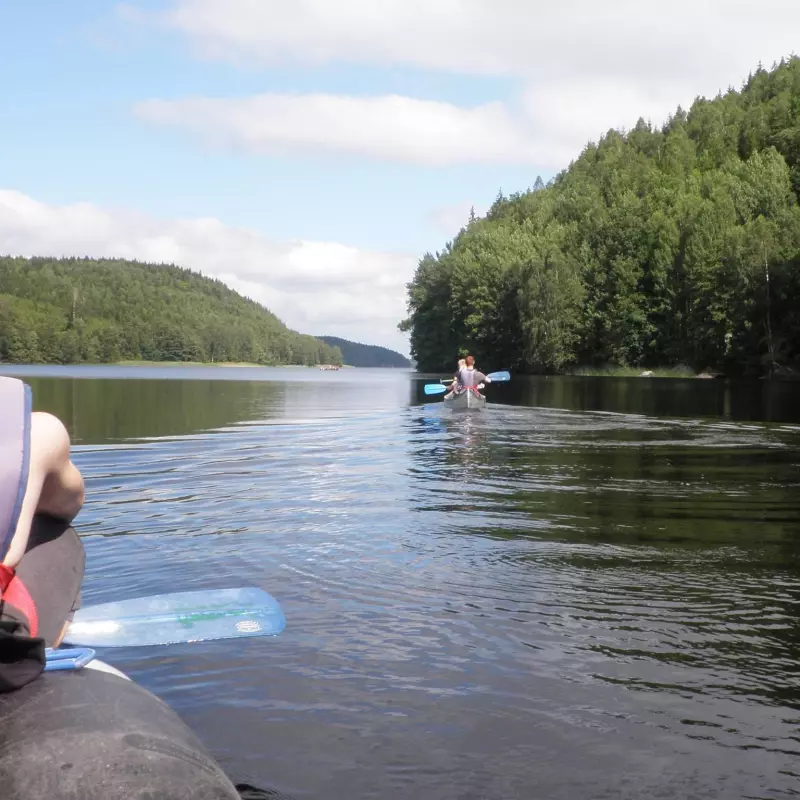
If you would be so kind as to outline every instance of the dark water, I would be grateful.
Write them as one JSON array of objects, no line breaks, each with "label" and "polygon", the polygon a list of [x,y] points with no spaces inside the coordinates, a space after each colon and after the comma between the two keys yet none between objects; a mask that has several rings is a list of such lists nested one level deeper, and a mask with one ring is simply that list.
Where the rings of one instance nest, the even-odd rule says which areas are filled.
[{"label": "dark water", "polygon": [[288,626],[279,637],[107,652],[104,657],[169,702],[206,743],[233,779],[303,798],[780,798],[800,796],[800,393],[794,386],[662,380],[537,379],[490,387],[490,408],[483,414],[453,414],[425,398],[408,373],[384,371],[185,370],[131,372],[148,379],[101,379],[102,370],[83,370],[84,378],[31,377],[37,407],[60,414],[76,438],[75,458],[88,479],[89,501],[78,521],[88,551],[84,603],[165,591],[234,585],[260,585],[282,601]]}]

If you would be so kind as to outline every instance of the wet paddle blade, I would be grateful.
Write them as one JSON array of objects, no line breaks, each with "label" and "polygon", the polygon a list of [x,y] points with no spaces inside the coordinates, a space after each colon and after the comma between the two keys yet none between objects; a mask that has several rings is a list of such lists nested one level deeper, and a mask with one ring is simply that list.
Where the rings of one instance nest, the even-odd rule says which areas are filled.
[{"label": "wet paddle blade", "polygon": [[509,381],[511,377],[509,371],[501,371],[497,372],[490,373],[486,376],[493,382],[500,382]]},{"label": "wet paddle blade", "polygon": [[77,611],[65,637],[65,642],[93,647],[149,646],[219,639],[272,635],[280,633],[285,628],[285,618],[279,603],[265,591],[252,587],[208,590],[164,594],[91,606]]},{"label": "wet paddle blade", "polygon": [[447,387],[439,384],[426,384],[424,387],[424,393],[427,395],[433,395],[442,394],[447,392]]}]

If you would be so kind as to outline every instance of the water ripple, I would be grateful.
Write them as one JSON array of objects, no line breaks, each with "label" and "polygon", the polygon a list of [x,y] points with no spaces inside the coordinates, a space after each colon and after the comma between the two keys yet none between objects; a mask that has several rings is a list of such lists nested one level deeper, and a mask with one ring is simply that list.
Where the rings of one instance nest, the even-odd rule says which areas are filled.
[{"label": "water ripple", "polygon": [[427,797],[528,797],[535,784],[551,787],[550,797],[619,797],[785,797],[795,794],[800,740],[800,583],[797,529],[800,512],[799,427],[729,423],[495,405],[484,415],[451,415],[439,406],[417,406],[321,419],[253,419],[207,432],[77,446],[77,460],[87,476],[90,500],[79,521],[90,558],[84,602],[158,591],[246,583],[263,586],[282,601],[289,625],[278,638],[117,653],[117,662],[178,708],[232,771],[295,794],[401,797],[410,789]]}]

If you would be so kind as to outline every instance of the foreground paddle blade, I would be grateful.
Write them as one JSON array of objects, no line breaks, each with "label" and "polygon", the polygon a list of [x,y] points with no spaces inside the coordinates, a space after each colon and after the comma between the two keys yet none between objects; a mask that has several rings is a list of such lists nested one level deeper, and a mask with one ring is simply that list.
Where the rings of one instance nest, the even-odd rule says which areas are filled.
[{"label": "foreground paddle blade", "polygon": [[511,377],[509,371],[501,371],[497,372],[490,373],[486,376],[493,382],[498,382],[509,381]]},{"label": "foreground paddle blade", "polygon": [[427,395],[431,395],[442,394],[447,392],[447,387],[439,384],[426,384],[424,387],[424,393]]},{"label": "foreground paddle blade", "polygon": [[208,590],[164,594],[91,606],[77,611],[65,637],[66,642],[94,647],[111,647],[157,645],[219,639],[271,635],[277,635],[285,628],[285,618],[279,603],[265,591],[252,587]]}]

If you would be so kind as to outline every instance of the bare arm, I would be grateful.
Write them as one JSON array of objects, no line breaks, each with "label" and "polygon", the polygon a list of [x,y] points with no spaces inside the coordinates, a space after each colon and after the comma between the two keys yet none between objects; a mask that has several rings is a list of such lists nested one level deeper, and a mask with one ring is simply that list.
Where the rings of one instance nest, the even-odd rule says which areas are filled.
[{"label": "bare arm", "polygon": [[70,442],[67,430],[57,418],[47,413],[37,412],[31,416],[30,463],[27,487],[17,527],[8,552],[3,561],[7,566],[16,566],[25,551],[33,518],[36,513],[42,513],[70,521],[77,515],[84,502],[85,490],[83,478],[70,459]]}]

